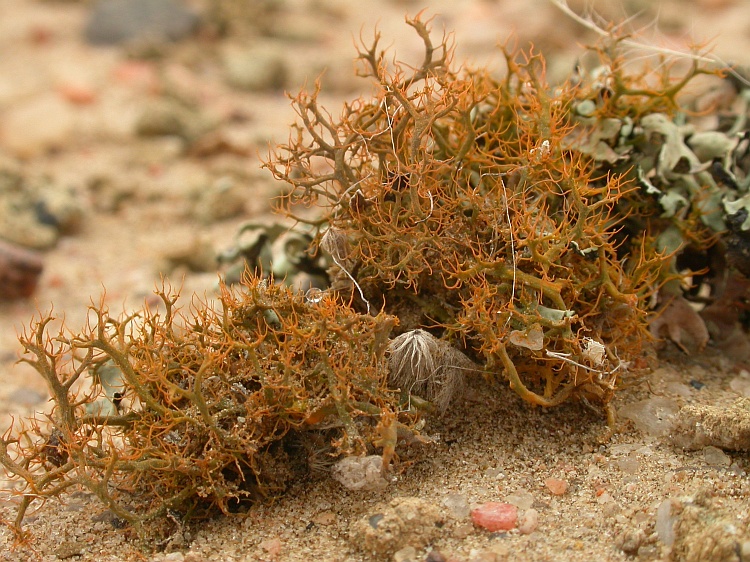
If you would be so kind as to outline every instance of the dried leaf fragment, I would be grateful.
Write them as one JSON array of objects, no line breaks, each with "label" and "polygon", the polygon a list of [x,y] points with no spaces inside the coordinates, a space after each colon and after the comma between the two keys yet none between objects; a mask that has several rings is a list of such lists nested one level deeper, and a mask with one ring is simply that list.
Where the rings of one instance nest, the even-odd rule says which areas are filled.
[{"label": "dried leaf fragment", "polygon": [[709,333],[703,320],[682,296],[677,296],[667,303],[649,323],[651,334],[658,338],[662,336],[665,330],[670,339],[684,351],[688,353],[687,349],[683,343],[683,336],[687,335],[693,342],[698,350],[702,350],[709,341]]}]

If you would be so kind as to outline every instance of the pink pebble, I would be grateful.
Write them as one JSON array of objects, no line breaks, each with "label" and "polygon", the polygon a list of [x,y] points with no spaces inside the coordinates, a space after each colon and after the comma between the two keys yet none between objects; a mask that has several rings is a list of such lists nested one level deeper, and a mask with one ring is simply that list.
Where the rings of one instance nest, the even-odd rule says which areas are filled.
[{"label": "pink pebble", "polygon": [[550,491],[551,493],[557,496],[561,496],[564,495],[568,488],[568,483],[566,480],[554,478],[548,478],[544,481],[546,486]]},{"label": "pink pebble", "polygon": [[515,528],[518,516],[518,511],[516,506],[508,503],[492,502],[488,502],[471,511],[471,519],[474,524],[489,531],[506,531]]}]

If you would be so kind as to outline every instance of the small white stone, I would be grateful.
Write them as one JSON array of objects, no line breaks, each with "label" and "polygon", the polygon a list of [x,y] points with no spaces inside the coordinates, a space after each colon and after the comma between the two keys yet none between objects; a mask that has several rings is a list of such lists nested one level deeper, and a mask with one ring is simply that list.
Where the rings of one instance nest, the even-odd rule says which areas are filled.
[{"label": "small white stone", "polygon": [[668,499],[662,502],[657,509],[656,515],[655,528],[656,533],[659,539],[665,546],[670,547],[674,544],[675,536],[674,526],[676,521],[675,509],[675,505],[676,500]]},{"label": "small white stone", "polygon": [[465,495],[456,493],[454,494],[450,494],[442,500],[442,504],[449,510],[451,515],[457,519],[461,520],[469,516],[470,510],[470,505]]},{"label": "small white stone", "polygon": [[703,450],[704,461],[711,466],[717,466],[728,467],[731,463],[731,457],[730,457],[720,449],[714,446],[706,446]]},{"label": "small white stone", "polygon": [[649,435],[656,437],[660,437],[665,435],[671,431],[674,425],[674,419],[678,409],[676,402],[670,398],[656,396],[658,397],[651,398],[626,405],[618,410],[618,415],[633,421],[637,428],[641,431]]},{"label": "small white stone", "polygon": [[387,486],[387,482],[382,476],[382,458],[378,455],[372,455],[368,456],[351,456],[343,458],[334,464],[332,468],[332,477],[349,490],[376,490],[381,489]]},{"label": "small white stone", "polygon": [[505,497],[504,499],[506,502],[516,506],[519,510],[527,510],[531,507],[535,500],[533,495],[529,492],[525,490],[520,489]]},{"label": "small white stone", "polygon": [[531,508],[526,510],[522,518],[518,527],[520,533],[526,535],[530,534],[535,531],[538,526],[539,520],[539,513],[535,508]]}]

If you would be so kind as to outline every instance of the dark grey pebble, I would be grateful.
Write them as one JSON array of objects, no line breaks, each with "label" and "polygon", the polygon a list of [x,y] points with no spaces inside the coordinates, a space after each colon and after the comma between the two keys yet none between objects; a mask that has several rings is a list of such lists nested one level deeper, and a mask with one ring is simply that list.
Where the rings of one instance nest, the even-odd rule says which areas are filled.
[{"label": "dark grey pebble", "polygon": [[155,42],[176,41],[192,33],[198,24],[198,16],[176,0],[98,0],[94,5],[85,30],[85,37],[88,42],[95,45],[113,45],[134,42]]}]

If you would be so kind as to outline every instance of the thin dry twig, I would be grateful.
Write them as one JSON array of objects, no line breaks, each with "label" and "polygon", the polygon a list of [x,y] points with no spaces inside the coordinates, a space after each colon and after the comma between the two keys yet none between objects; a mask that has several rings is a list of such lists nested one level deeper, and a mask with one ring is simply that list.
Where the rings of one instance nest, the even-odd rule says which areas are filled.
[{"label": "thin dry twig", "polygon": [[[717,69],[728,73],[745,86],[750,87],[750,81],[739,73],[732,65],[717,55],[708,52],[702,53],[683,51],[655,45],[650,45],[640,40],[624,38],[618,38],[619,43],[630,48],[674,57],[712,65]],[[570,8],[566,0],[549,0],[553,5],[562,11],[565,15],[599,36],[605,38],[612,39],[616,37],[616,33],[622,24],[608,30],[602,27],[591,18],[580,15]]]}]

